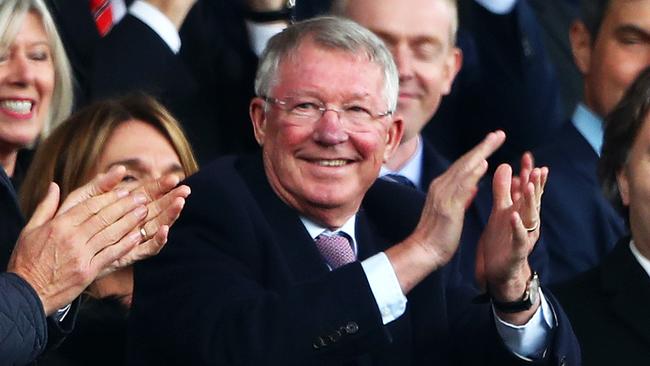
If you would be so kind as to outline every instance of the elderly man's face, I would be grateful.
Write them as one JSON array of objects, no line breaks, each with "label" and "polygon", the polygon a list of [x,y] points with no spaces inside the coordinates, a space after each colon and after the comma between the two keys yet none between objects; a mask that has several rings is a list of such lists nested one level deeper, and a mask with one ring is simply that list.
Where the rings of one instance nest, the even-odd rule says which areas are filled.
[{"label": "elderly man's face", "polygon": [[453,12],[448,3],[441,0],[349,0],[344,14],[369,29],[382,38],[392,52],[400,74],[400,94],[398,104],[398,112],[404,118],[405,124],[404,141],[408,140],[417,135],[437,110],[442,96],[449,93],[453,80],[461,65],[461,52],[450,43]]},{"label": "elderly man's face", "polygon": [[623,204],[629,208],[629,216],[632,235],[640,250],[646,255],[650,254],[650,217],[650,115],[647,115],[630,151],[627,163],[621,172],[617,176],[618,184]]},{"label": "elderly man's face", "polygon": [[[288,204],[306,216],[330,227],[338,227],[357,211],[364,194],[375,179],[383,162],[399,143],[401,136],[401,121],[390,116],[375,118],[368,123],[358,124],[340,117],[336,111],[329,110],[312,122],[297,117],[287,110],[296,102],[319,101],[333,109],[364,107],[376,114],[387,112],[387,103],[384,91],[383,74],[379,66],[371,62],[364,56],[319,47],[310,40],[305,40],[291,57],[284,59],[280,64],[277,82],[268,97],[290,102],[286,105],[268,102],[265,111],[265,102],[258,97],[251,102],[251,113],[257,141],[263,146],[264,163],[267,176],[275,192]],[[309,104],[298,104],[298,109],[309,108]]]},{"label": "elderly man's face", "polygon": [[610,112],[622,97],[625,91],[645,67],[650,66],[650,0],[611,0],[610,6],[606,13],[594,44],[585,28],[574,26],[572,30],[572,45],[577,65],[583,74],[585,83],[584,98],[587,105],[598,114],[604,117]]}]

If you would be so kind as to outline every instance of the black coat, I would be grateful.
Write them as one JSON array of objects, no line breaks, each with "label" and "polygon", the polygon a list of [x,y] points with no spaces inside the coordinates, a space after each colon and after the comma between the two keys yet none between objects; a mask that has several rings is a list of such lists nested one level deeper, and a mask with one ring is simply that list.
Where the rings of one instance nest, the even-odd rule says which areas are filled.
[{"label": "black coat", "polygon": [[509,14],[499,15],[491,13],[473,0],[461,0],[459,4],[459,19],[458,46],[463,52],[463,66],[455,80],[450,94],[444,97],[438,110],[424,130],[424,134],[444,156],[451,160],[455,160],[480,142],[488,132],[498,129],[504,130],[508,136],[506,142],[490,159],[490,169],[497,168],[496,162],[508,162],[517,160],[523,152],[552,141],[555,132],[562,126],[563,120],[557,76],[546,52],[541,36],[538,22],[527,1],[518,0],[514,8]]},{"label": "black coat", "polygon": [[570,319],[580,344],[585,365],[645,365],[650,364],[650,316],[648,312],[650,305],[650,278],[629,249],[629,236],[620,240],[615,248],[603,261],[599,266],[558,288],[556,293]]},{"label": "black coat", "polygon": [[[359,261],[329,272],[295,210],[283,203],[273,192],[263,172],[261,158],[257,157],[219,159],[186,181],[193,192],[163,251],[156,257],[136,264],[134,301],[130,319],[129,364],[256,365],[416,365],[449,364],[453,358],[464,364],[517,364],[523,362],[507,352],[497,335],[491,310],[486,305],[473,305],[448,291],[448,283],[455,282],[450,268],[433,273],[410,293],[406,313],[385,327]],[[357,216],[356,235],[360,261],[385,249],[409,233],[416,224],[423,197],[416,191],[379,179],[365,197],[363,207]],[[579,355],[570,328],[558,310],[559,321],[546,362],[558,363],[562,359],[578,365]],[[467,339],[472,339],[472,346],[467,348]]]},{"label": "black coat", "polygon": [[89,79],[91,99],[119,95],[130,91],[142,90],[158,96],[181,122],[200,161],[207,162],[220,154],[255,150],[257,148],[248,114],[248,104],[253,94],[253,84],[257,59],[250,48],[241,10],[232,0],[199,0],[190,11],[180,31],[182,45],[179,54],[174,54],[163,40],[150,28],[135,17],[128,15],[119,23],[98,43],[93,57],[94,63]]}]

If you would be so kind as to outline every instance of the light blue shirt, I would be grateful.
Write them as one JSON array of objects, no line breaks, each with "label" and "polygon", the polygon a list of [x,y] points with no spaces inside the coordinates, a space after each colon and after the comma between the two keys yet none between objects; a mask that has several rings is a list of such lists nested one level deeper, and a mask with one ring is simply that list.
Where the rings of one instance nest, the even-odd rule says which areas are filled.
[{"label": "light blue shirt", "polygon": [[575,127],[587,141],[599,157],[601,155],[604,133],[603,120],[586,106],[582,103],[579,103],[574,112],[572,118],[572,122]]},{"label": "light blue shirt", "polygon": [[392,171],[384,166],[381,167],[379,176],[382,177],[388,174],[398,174],[403,176],[409,179],[419,189],[421,189],[421,182],[423,159],[423,145],[421,140],[421,136],[418,135],[417,137],[418,144],[415,152],[404,165],[400,170],[396,171]]}]

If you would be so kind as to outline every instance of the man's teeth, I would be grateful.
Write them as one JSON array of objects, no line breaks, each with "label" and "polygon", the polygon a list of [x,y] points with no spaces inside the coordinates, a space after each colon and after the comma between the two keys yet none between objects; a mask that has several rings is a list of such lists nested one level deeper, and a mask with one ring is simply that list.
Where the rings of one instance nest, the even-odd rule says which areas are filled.
[{"label": "man's teeth", "polygon": [[321,160],[317,161],[317,164],[321,166],[332,167],[338,167],[343,166],[347,164],[347,161],[342,159],[338,159],[340,160]]},{"label": "man's teeth", "polygon": [[32,102],[28,101],[3,100],[5,101],[0,102],[0,107],[11,111],[17,113],[25,114],[30,112],[32,107]]}]

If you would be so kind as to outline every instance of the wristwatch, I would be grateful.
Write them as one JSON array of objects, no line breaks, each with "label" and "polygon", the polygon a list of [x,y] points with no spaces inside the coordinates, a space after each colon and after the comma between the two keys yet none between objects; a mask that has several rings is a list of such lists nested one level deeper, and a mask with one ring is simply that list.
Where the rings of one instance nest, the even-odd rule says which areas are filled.
[{"label": "wristwatch", "polygon": [[259,23],[277,21],[283,20],[292,22],[294,20],[294,16],[295,0],[287,0],[284,4],[282,8],[277,10],[271,11],[258,12],[249,10],[245,13],[246,18],[254,22],[261,22]]},{"label": "wristwatch", "polygon": [[528,310],[535,304],[536,304],[539,297],[539,290],[540,288],[539,277],[537,273],[533,271],[530,278],[527,283],[526,288],[522,297],[520,300],[512,302],[499,302],[492,297],[492,302],[495,309],[500,312],[507,313],[515,313]]}]

